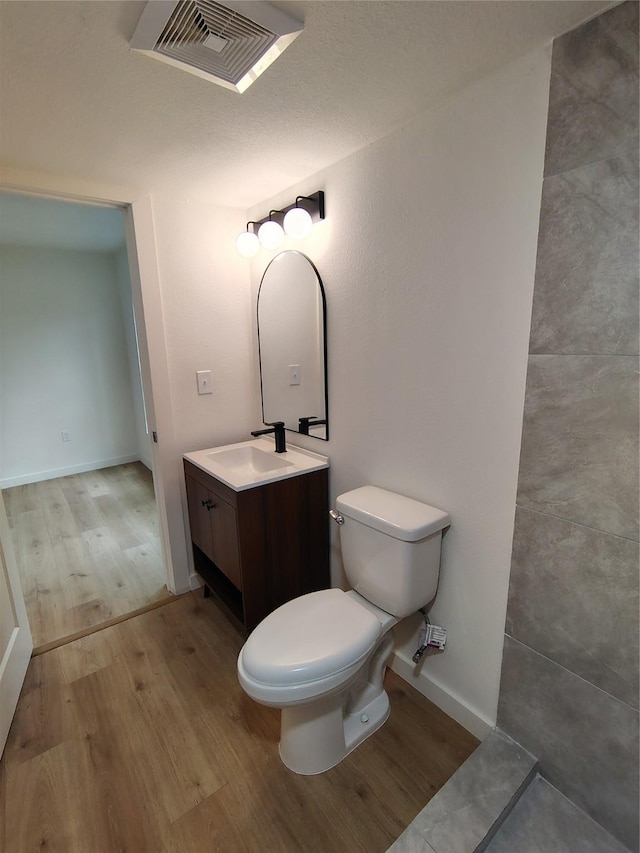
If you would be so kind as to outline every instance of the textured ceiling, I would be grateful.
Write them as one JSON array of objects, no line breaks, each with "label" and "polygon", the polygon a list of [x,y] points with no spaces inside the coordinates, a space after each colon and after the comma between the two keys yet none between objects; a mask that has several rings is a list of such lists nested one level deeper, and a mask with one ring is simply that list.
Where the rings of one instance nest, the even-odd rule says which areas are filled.
[{"label": "textured ceiling", "polygon": [[608,0],[501,0],[497,2],[410,0],[296,0],[274,4],[305,21],[304,32],[242,96],[131,50],[128,43],[144,6],[144,2],[3,0],[0,4],[0,156],[11,164],[146,190],[165,190],[219,204],[245,208],[257,203],[382,136],[473,79],[529,51],[614,4]]}]

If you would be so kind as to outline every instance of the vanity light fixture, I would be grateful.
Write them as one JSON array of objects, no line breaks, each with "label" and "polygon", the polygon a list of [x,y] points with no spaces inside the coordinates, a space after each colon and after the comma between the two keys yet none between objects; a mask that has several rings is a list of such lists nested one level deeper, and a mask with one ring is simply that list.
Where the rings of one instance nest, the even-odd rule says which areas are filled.
[{"label": "vanity light fixture", "polygon": [[258,228],[258,237],[261,245],[269,249],[274,249],[279,247],[284,239],[284,231],[281,224],[274,216],[282,219],[281,211],[271,210],[269,216]]},{"label": "vanity light fixture", "polygon": [[269,215],[257,221],[247,223],[246,231],[241,233],[236,240],[236,246],[239,253],[244,257],[250,258],[256,255],[261,245],[270,249],[278,248],[286,235],[295,239],[302,239],[310,233],[313,223],[325,218],[324,191],[318,191],[310,196],[297,196],[295,201],[281,210],[271,210]]},{"label": "vanity light fixture", "polygon": [[299,202],[311,200],[303,196],[297,196],[295,206],[288,210],[284,217],[283,225],[285,233],[289,236],[295,239],[301,239],[307,236],[311,231],[313,223],[311,215],[306,208],[299,205]]},{"label": "vanity light fixture", "polygon": [[236,240],[236,248],[240,255],[246,258],[254,257],[258,252],[260,248],[260,242],[255,229],[258,223],[254,222],[248,222],[245,231],[239,234]]}]

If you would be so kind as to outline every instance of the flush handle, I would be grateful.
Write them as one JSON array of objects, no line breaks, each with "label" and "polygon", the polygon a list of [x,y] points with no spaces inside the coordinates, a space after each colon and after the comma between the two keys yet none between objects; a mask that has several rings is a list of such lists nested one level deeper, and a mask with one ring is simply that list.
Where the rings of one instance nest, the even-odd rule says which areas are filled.
[{"label": "flush handle", "polygon": [[337,512],[337,511],[332,509],[329,512],[330,517],[338,524],[340,525],[344,524],[344,517]]}]

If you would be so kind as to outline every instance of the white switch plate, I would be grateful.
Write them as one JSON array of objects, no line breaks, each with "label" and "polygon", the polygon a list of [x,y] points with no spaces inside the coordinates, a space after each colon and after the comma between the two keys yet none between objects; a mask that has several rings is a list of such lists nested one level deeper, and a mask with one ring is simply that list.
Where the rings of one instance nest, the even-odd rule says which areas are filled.
[{"label": "white switch plate", "polygon": [[300,364],[294,364],[289,366],[289,385],[291,386],[300,384]]},{"label": "white switch plate", "polygon": [[61,433],[63,443],[64,442],[70,442],[71,440],[71,435],[69,431],[65,430],[64,429]]},{"label": "white switch plate", "polygon": [[212,388],[211,371],[209,370],[196,371],[198,392],[199,395],[210,394],[212,393]]}]

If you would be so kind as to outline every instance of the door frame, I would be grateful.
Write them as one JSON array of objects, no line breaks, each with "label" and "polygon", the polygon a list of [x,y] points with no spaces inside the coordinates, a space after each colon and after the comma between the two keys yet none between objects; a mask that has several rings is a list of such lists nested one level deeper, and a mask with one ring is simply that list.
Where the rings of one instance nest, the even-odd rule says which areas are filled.
[{"label": "door frame", "polygon": [[53,176],[3,166],[0,189],[80,203],[122,208],[125,219],[127,251],[131,282],[132,299],[139,342],[142,383],[150,435],[157,435],[157,441],[150,441],[153,467],[153,481],[158,511],[160,535],[165,567],[165,582],[170,592],[177,594],[190,590],[187,551],[180,491],[173,463],[175,440],[171,404],[169,376],[151,194],[77,180],[66,176]]},{"label": "door frame", "polygon": [[30,660],[33,644],[9,529],[2,492],[0,490],[0,584],[5,587],[9,597],[9,608],[12,618],[12,629],[5,648],[0,648],[0,756],[2,755]]}]

